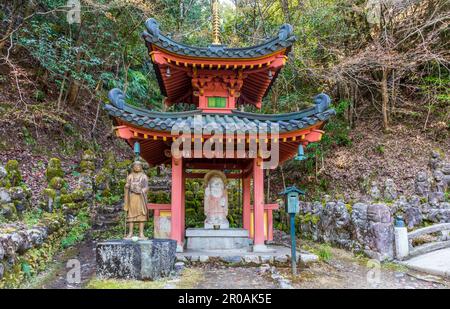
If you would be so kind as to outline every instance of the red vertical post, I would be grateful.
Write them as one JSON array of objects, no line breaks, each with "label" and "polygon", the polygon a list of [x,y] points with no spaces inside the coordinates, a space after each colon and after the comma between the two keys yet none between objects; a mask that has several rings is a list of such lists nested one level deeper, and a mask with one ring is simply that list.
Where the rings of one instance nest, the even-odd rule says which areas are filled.
[{"label": "red vertical post", "polygon": [[250,175],[248,176],[247,176],[242,179],[243,193],[242,197],[243,199],[242,203],[243,207],[243,213],[242,211],[243,219],[243,228],[249,231],[249,235],[250,234],[250,230],[251,210],[251,204],[250,206],[251,200],[251,179]]},{"label": "red vertical post", "polygon": [[267,212],[267,217],[268,221],[267,226],[268,231],[267,232],[267,240],[272,241],[273,241],[273,211],[272,209],[268,209]]},{"label": "red vertical post", "polygon": [[182,179],[183,177],[182,158],[178,159],[172,158],[172,180],[171,203],[171,239],[176,240],[177,242],[177,252],[183,251],[184,240],[182,236],[182,226],[183,210],[182,204],[183,200],[182,195]]},{"label": "red vertical post", "polygon": [[182,169],[182,173],[181,188],[182,186],[181,193],[181,238],[184,243],[185,235],[185,190],[186,174],[183,166]]},{"label": "red vertical post", "polygon": [[263,174],[262,163],[259,158],[255,158],[253,164],[254,191],[254,244],[253,251],[257,252],[260,251],[266,251],[266,247],[264,243],[264,187]]}]

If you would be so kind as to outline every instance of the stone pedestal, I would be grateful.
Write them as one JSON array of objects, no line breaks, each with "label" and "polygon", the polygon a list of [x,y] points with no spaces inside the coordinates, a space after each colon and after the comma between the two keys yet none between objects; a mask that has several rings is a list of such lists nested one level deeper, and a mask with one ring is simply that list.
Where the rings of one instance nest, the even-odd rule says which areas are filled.
[{"label": "stone pedestal", "polygon": [[139,241],[135,242],[130,240],[111,240],[98,243],[96,248],[97,276],[104,279],[109,278],[147,280],[153,280],[168,276],[173,269],[176,258],[176,241],[165,239],[152,239],[154,240]]},{"label": "stone pedestal", "polygon": [[248,231],[244,229],[218,229],[188,228],[186,231],[187,250],[217,250],[240,249],[249,249],[251,242]]}]

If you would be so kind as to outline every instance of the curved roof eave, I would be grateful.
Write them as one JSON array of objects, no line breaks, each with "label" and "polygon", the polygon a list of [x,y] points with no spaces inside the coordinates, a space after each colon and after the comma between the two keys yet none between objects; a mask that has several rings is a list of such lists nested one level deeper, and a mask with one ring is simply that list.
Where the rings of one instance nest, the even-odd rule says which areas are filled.
[{"label": "curved roof eave", "polygon": [[241,48],[229,48],[224,45],[211,45],[207,47],[196,47],[177,42],[166,36],[161,33],[158,22],[154,18],[149,18],[145,23],[147,31],[143,32],[142,36],[146,42],[153,44],[160,48],[179,55],[184,56],[203,58],[236,59],[250,59],[270,55],[284,49],[286,50],[285,54],[287,55],[296,39],[295,35],[293,33],[293,27],[289,24],[283,24],[280,28],[276,36],[258,45]]}]

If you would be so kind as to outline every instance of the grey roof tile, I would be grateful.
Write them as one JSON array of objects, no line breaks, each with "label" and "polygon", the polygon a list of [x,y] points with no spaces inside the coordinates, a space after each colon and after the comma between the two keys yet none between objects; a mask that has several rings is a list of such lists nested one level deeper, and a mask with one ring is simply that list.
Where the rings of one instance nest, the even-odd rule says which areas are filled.
[{"label": "grey roof tile", "polygon": [[109,93],[109,99],[111,104],[106,104],[104,108],[110,116],[119,118],[134,125],[154,130],[170,132],[173,127],[180,125],[187,126],[194,131],[194,117],[200,117],[202,127],[211,130],[218,126],[222,128],[225,134],[226,129],[238,130],[246,132],[255,132],[261,130],[260,125],[270,131],[270,124],[279,125],[279,132],[283,133],[300,129],[313,125],[320,121],[325,121],[335,114],[335,110],[330,108],[331,99],[326,95],[322,93],[313,98],[314,106],[297,112],[278,114],[260,114],[244,112],[233,110],[231,114],[209,113],[204,113],[200,110],[196,110],[184,112],[157,112],[132,106],[125,103],[123,93],[118,89],[112,89]]},{"label": "grey roof tile", "polygon": [[[229,48],[223,45],[211,45],[207,47],[195,47],[176,42],[170,38],[162,34],[159,27],[159,23],[154,18],[149,18],[145,23],[147,31],[144,31],[142,35],[147,42],[151,43],[170,51],[191,56],[201,57],[228,58],[253,58],[256,56],[266,55],[285,48],[289,49],[296,40],[292,26],[288,24],[282,25],[279,30],[277,36],[270,39],[259,45],[242,48]],[[286,54],[290,51],[288,50]]]}]

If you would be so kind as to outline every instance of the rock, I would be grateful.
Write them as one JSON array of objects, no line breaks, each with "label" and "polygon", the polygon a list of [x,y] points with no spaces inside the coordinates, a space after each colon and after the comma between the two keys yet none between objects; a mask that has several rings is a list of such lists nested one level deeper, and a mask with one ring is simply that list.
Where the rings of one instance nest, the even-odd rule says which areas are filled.
[{"label": "rock", "polygon": [[0,165],[0,180],[4,180],[2,179],[6,178],[7,174],[7,172],[4,166]]},{"label": "rock", "polygon": [[242,262],[242,260],[241,256],[220,256],[220,260],[226,263],[237,264]]},{"label": "rock", "polygon": [[416,207],[410,207],[405,210],[405,212],[404,219],[406,224],[409,229],[413,228],[413,227],[421,224],[422,222],[422,214],[420,209]]},{"label": "rock", "polygon": [[397,197],[397,189],[393,180],[389,178],[385,180],[384,187],[383,195],[384,199],[388,201],[392,201],[396,199]]},{"label": "rock", "polygon": [[278,263],[287,263],[288,261],[289,260],[287,255],[279,255],[274,257],[274,261]]},{"label": "rock", "polygon": [[273,262],[274,258],[273,260],[273,256],[260,256],[260,259],[262,263],[269,263],[269,264]]},{"label": "rock", "polygon": [[398,212],[400,212],[404,213],[406,210],[407,209],[411,207],[405,196],[401,195],[393,204],[393,206],[392,206],[390,211],[391,215],[393,215]]},{"label": "rock", "polygon": [[7,219],[11,220],[15,219],[17,214],[15,206],[13,203],[8,203],[6,204],[0,204],[0,216],[2,216],[6,218]]},{"label": "rock", "polygon": [[209,256],[205,255],[201,255],[200,257],[199,255],[199,260],[201,263],[205,263],[209,261]]},{"label": "rock", "polygon": [[1,243],[0,244],[0,261],[3,260],[3,259],[5,255],[5,251]]},{"label": "rock", "polygon": [[265,273],[271,270],[269,269],[271,268],[269,264],[262,264],[259,269],[260,273]]},{"label": "rock", "polygon": [[185,263],[183,262],[176,262],[174,265],[174,271],[179,274],[180,273],[184,270],[185,266]]},{"label": "rock", "polygon": [[34,246],[39,247],[43,244],[46,237],[46,235],[40,230],[36,229],[32,228],[34,229],[30,229],[27,231],[29,239]]},{"label": "rock", "polygon": [[320,258],[316,255],[311,253],[301,253],[300,256],[300,261],[305,264],[311,263],[313,262],[317,262],[319,259]]},{"label": "rock", "polygon": [[188,257],[189,261],[192,262],[199,262],[199,256],[194,256],[196,255]]},{"label": "rock", "polygon": [[4,267],[2,263],[0,261],[0,280],[3,278],[4,274]]},{"label": "rock", "polygon": [[11,203],[12,200],[10,195],[8,191],[4,188],[0,188],[0,204],[4,204]]},{"label": "rock", "polygon": [[420,207],[421,205],[419,196],[415,195],[411,195],[408,200],[411,207],[413,207],[422,208]]},{"label": "rock", "polygon": [[114,240],[98,243],[96,251],[97,269],[97,276],[100,278],[110,278],[148,280],[155,280],[160,278],[169,276],[174,268],[176,257],[176,241],[172,240],[155,239],[135,242],[127,240]]},{"label": "rock", "polygon": [[243,258],[243,259],[245,263],[260,264],[260,260],[258,256],[256,255],[245,255]]},{"label": "rock", "polygon": [[436,223],[450,223],[450,209],[430,209],[426,217],[426,220]]},{"label": "rock", "polygon": [[27,197],[27,195],[24,189],[25,188],[19,187],[13,187],[9,190],[12,200],[19,200],[21,201],[26,199]]},{"label": "rock", "polygon": [[177,261],[182,262],[188,262],[188,258],[187,260],[186,256],[182,255],[177,255]]}]

